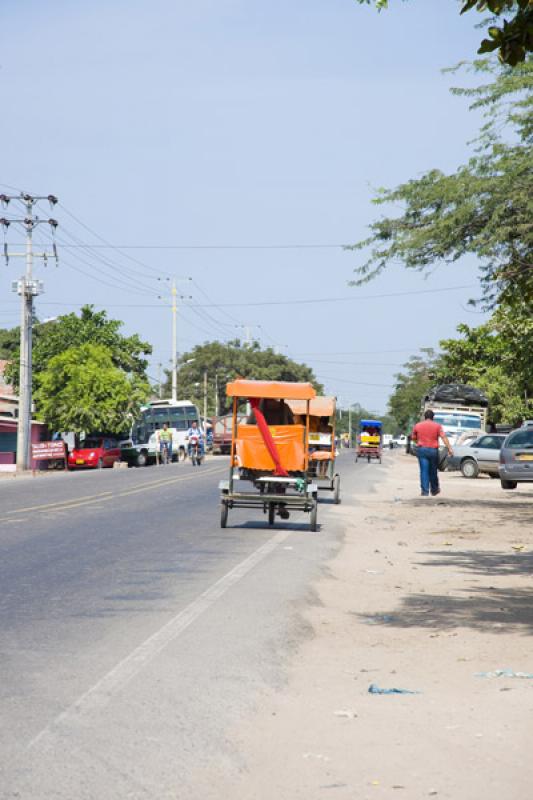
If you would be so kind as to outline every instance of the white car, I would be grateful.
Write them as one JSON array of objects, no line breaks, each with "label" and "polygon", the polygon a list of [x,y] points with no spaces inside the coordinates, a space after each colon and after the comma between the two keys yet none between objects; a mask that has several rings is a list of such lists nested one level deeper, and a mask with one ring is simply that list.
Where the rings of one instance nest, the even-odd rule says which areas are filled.
[{"label": "white car", "polygon": [[453,450],[453,455],[448,460],[448,470],[459,469],[465,478],[476,478],[481,473],[489,474],[493,478],[499,477],[499,468],[500,450],[506,438],[506,434],[484,434],[467,445],[455,446]]}]

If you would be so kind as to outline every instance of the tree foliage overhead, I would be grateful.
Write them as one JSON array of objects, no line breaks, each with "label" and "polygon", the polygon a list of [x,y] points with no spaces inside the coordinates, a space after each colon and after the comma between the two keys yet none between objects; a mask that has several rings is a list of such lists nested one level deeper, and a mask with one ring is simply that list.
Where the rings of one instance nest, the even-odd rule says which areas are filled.
[{"label": "tree foliage overhead", "polygon": [[[488,13],[489,17],[485,20],[488,27],[488,38],[483,39],[477,52],[481,54],[492,52],[497,50],[500,61],[511,66],[515,66],[526,59],[527,55],[533,51],[533,0],[462,0],[460,13],[463,14],[474,9],[482,13]],[[382,10],[388,7],[390,0],[357,0],[360,4],[375,5],[378,10]]]},{"label": "tree foliage overhead", "polygon": [[38,389],[34,395],[39,417],[53,430],[61,431],[118,433],[127,431],[133,417],[137,415],[141,405],[148,397],[149,387],[147,381],[135,372],[128,374],[115,363],[111,349],[101,344],[86,343],[70,347],[49,359],[45,369],[40,372]]},{"label": "tree foliage overhead", "polygon": [[355,245],[354,249],[371,249],[366,262],[355,270],[359,277],[354,284],[363,283],[381,272],[393,261],[399,261],[409,268],[425,272],[439,262],[451,263],[470,253],[480,260],[484,299],[488,306],[514,296],[521,296],[532,304],[533,300],[533,60],[512,70],[506,68],[495,70],[485,62],[477,62],[474,69],[492,72],[493,81],[475,89],[456,89],[455,93],[473,98],[472,108],[483,108],[487,120],[477,141],[477,151],[468,163],[449,175],[434,169],[393,189],[381,189],[374,201],[378,205],[393,203],[404,210],[399,216],[383,217],[370,225],[371,236]]},{"label": "tree foliage overhead", "polygon": [[405,365],[404,371],[397,376],[395,389],[389,400],[389,409],[404,431],[418,417],[423,397],[432,386],[444,383],[464,383],[481,389],[488,396],[490,420],[495,423],[518,424],[525,419],[533,419],[533,315],[522,299],[500,305],[486,323],[473,327],[463,324],[458,326],[459,337],[440,341],[441,352],[437,354],[431,350],[423,350],[419,356],[414,356]]},{"label": "tree foliage overhead", "polygon": [[[231,409],[225,393],[226,382],[238,377],[259,380],[306,381],[312,382],[319,393],[324,390],[308,366],[296,362],[284,355],[276,353],[272,348],[261,349],[257,341],[250,345],[243,345],[238,339],[228,343],[215,341],[196,346],[182,356],[178,377],[178,398],[192,400],[203,412],[204,396],[204,377],[207,373],[208,398],[207,411],[209,417],[215,413],[215,402],[216,388],[218,384],[218,406],[220,415],[226,413]],[[165,386],[165,393],[169,396],[171,385],[169,377]]]},{"label": "tree foliage overhead", "polygon": [[533,416],[533,319],[530,309],[522,302],[517,301],[511,305],[501,305],[486,324],[474,327],[463,324],[458,327],[460,338],[441,341],[442,353],[437,364],[437,380],[441,382],[456,381],[473,385],[483,390],[489,399],[491,421],[517,424]]}]

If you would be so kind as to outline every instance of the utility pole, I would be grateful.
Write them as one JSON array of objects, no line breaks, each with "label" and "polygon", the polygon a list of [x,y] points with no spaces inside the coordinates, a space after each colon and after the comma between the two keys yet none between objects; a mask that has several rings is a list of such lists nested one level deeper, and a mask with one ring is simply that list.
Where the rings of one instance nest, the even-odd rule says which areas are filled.
[{"label": "utility pole", "polygon": [[214,396],[215,404],[214,403],[215,410],[215,417],[219,417],[219,399],[218,376],[218,372],[215,371],[215,398]]},{"label": "utility pole", "polygon": [[205,429],[207,418],[208,391],[208,374],[207,370],[204,370],[204,415],[203,413],[204,421],[204,432]]},{"label": "utility pole", "polygon": [[248,347],[252,345],[252,330],[255,328],[261,331],[262,327],[261,325],[252,324],[246,323],[248,324],[237,324],[235,327],[243,330],[245,335],[245,343]]},{"label": "utility pole", "polygon": [[173,278],[171,288],[171,300],[172,322],[172,401],[177,402],[177,300],[176,302],[177,294],[176,283],[175,278]]},{"label": "utility pole", "polygon": [[352,439],[352,407],[350,404],[349,409],[349,426],[348,424],[349,432],[349,447],[351,447]]},{"label": "utility pole", "polygon": [[162,382],[161,378],[162,374],[162,365],[160,361],[157,366],[158,366],[158,395],[159,399],[162,399]]},{"label": "utility pole", "polygon": [[[170,300],[170,304],[172,317],[171,368],[172,402],[177,402],[177,383],[178,363],[177,332],[178,300],[192,299],[191,295],[178,295],[177,288],[177,280],[184,281],[184,280],[191,281],[193,278],[179,278],[171,277]],[[158,299],[164,299],[160,295]]]},{"label": "utility pole", "polygon": [[[54,195],[35,196],[23,192],[19,195],[0,195],[0,201],[5,209],[13,199],[20,202],[25,206],[26,216],[22,219],[0,219],[4,231],[4,254],[7,265],[10,257],[24,257],[26,266],[25,273],[19,280],[12,283],[12,290],[18,293],[21,299],[20,352],[19,377],[19,406],[17,432],[17,458],[16,463],[17,471],[22,471],[30,468],[31,462],[32,382],[32,332],[34,312],[33,299],[44,291],[43,282],[33,278],[33,257],[43,258],[46,266],[48,257],[54,257],[57,264],[57,250],[54,242],[52,252],[33,253],[33,230],[41,223],[49,224],[54,233],[58,223],[55,219],[42,220],[34,215],[34,205],[40,201],[48,200],[51,207],[56,205],[57,199]],[[8,252],[5,235],[11,223],[18,223],[26,230],[26,246],[24,253]]]}]

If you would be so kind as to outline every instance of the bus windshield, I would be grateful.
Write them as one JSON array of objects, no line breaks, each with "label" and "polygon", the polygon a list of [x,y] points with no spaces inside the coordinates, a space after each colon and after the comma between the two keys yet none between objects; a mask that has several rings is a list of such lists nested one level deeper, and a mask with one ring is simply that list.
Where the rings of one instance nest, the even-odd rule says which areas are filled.
[{"label": "bus windshield", "polygon": [[481,421],[479,417],[474,415],[462,414],[435,413],[434,417],[434,421],[440,424],[445,428],[464,429],[481,429]]}]

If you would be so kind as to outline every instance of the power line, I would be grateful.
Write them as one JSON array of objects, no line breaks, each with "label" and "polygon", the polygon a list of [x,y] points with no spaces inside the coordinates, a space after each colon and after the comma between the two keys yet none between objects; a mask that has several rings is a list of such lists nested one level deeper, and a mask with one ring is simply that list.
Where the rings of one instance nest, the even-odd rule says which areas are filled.
[{"label": "power line", "polygon": [[313,356],[315,355],[322,356],[357,355],[374,355],[390,353],[402,353],[420,349],[419,345],[406,348],[386,350],[360,351],[346,351],[324,352],[307,352],[297,351],[294,355],[303,356]]},{"label": "power line", "polygon": [[[473,288],[477,288],[477,285],[464,285],[460,286],[444,287],[434,289],[420,290],[413,290],[402,292],[394,292],[377,294],[346,297],[337,297],[315,298],[280,301],[264,301],[256,302],[252,301],[235,303],[209,304],[195,304],[193,307],[197,309],[208,308],[219,308],[265,306],[276,306],[331,303],[342,302],[365,301],[371,299],[382,299],[392,297],[400,297],[430,294],[436,294],[444,292],[461,290]],[[160,307],[156,304],[109,304],[108,307],[113,308],[151,308]],[[63,303],[63,305],[69,305],[75,307],[80,307],[85,304],[69,303]]]},{"label": "power line", "polygon": [[[112,249],[120,252],[122,250],[131,248],[123,248],[120,246],[112,245],[103,237],[83,222],[72,212],[60,203],[60,207],[76,222],[82,227],[98,239],[103,244],[97,245],[87,245],[81,242],[70,246],[71,248],[89,246],[93,249]],[[122,255],[133,263],[134,263],[157,274],[161,274],[161,270],[156,269],[149,265],[131,256],[127,253],[122,253]],[[171,276],[171,273],[163,273],[167,276]],[[153,248],[146,247],[145,249],[151,249]]]},{"label": "power line", "polygon": [[323,361],[315,359],[311,359],[313,363],[318,364],[327,364],[333,366],[354,366],[377,367],[402,367],[404,364],[394,363],[390,363],[362,362],[338,361]]},{"label": "power line", "polygon": [[[345,243],[338,244],[326,243],[305,243],[283,244],[215,244],[209,245],[199,244],[174,244],[164,245],[160,244],[134,245],[123,244],[115,245],[107,243],[90,246],[96,249],[131,250],[297,250],[302,249],[306,250],[311,249],[350,249],[353,245]],[[69,245],[73,248],[77,246],[84,246],[83,245]],[[93,235],[97,235],[92,231]],[[124,254],[126,258],[128,254]],[[63,205],[63,210],[66,210]]]},{"label": "power line", "polygon": [[348,383],[354,385],[367,386],[387,388],[392,388],[395,384],[386,384],[365,382],[355,381],[343,378],[339,378],[331,376],[327,376],[322,374],[318,374],[317,376],[320,380],[324,380],[334,382]]},{"label": "power line", "polygon": [[[326,303],[360,301],[371,299],[381,299],[393,297],[398,297],[440,293],[450,291],[478,288],[477,285],[463,285],[459,286],[447,287],[423,290],[413,290],[402,292],[397,292],[383,293],[371,295],[317,298],[271,301],[254,301],[234,303],[226,303],[218,304],[218,308],[270,306],[297,305],[319,304]],[[213,307],[204,304],[197,307]]]},{"label": "power line", "polygon": [[[76,258],[107,277],[111,277],[115,280],[126,282],[125,285],[133,286],[138,289],[140,289],[145,293],[147,291],[156,295],[155,287],[147,285],[136,277],[125,273],[121,265],[119,265],[98,254],[93,254],[89,248],[84,248],[84,254],[90,258],[92,262],[88,262],[87,259],[77,253]],[[115,274],[110,275],[100,267],[94,266],[94,261],[101,264],[105,267],[112,270]],[[66,230],[63,233],[71,239],[76,239],[75,235]],[[67,243],[62,240],[59,240],[63,249]]]}]

